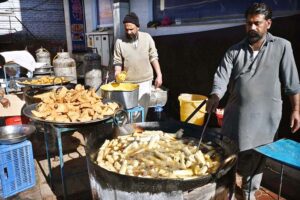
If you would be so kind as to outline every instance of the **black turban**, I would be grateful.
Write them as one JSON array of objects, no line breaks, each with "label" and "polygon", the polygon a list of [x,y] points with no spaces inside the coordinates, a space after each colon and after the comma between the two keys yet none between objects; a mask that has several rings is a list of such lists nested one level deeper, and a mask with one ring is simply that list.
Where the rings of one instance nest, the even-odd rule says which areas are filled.
[{"label": "black turban", "polygon": [[138,16],[133,12],[132,12],[128,14],[124,17],[123,24],[127,23],[131,23],[136,25],[138,27],[140,26]]}]

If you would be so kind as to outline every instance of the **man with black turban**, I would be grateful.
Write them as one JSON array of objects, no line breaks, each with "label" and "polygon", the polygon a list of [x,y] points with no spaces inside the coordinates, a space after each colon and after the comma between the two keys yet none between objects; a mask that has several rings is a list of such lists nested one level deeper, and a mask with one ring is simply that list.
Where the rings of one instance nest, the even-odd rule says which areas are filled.
[{"label": "man with black turban", "polygon": [[160,87],[162,84],[162,75],[160,67],[158,60],[158,54],[155,45],[154,41],[151,36],[147,33],[139,31],[140,24],[139,23],[139,19],[135,13],[131,12],[125,16],[123,21],[125,32],[125,36],[116,40],[114,52],[113,64],[115,68],[115,76],[117,77],[122,70],[126,72],[126,78],[125,82],[129,82],[139,84],[139,105],[143,106],[145,110],[145,117],[146,115],[150,99],[150,95],[152,82],[154,76],[153,72],[153,68],[156,74],[155,87]]}]

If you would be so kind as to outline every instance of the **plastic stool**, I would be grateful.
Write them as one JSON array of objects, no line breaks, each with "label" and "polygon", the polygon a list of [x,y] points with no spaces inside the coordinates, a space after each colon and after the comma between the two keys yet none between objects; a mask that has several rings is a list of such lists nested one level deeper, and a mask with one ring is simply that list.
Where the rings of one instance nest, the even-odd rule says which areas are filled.
[{"label": "plastic stool", "polygon": [[144,114],[145,116],[144,112],[144,108],[142,106],[139,106],[129,109],[126,110],[129,115],[129,119],[130,123],[133,123],[133,113],[137,112],[141,112],[141,113],[142,120],[140,121],[144,122],[144,116],[145,118]]}]

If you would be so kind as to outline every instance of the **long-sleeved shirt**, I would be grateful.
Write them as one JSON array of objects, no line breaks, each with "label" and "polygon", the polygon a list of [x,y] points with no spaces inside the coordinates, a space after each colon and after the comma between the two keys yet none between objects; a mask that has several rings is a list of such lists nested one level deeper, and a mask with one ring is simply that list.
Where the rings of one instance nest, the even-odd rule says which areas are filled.
[{"label": "long-sleeved shirt", "polygon": [[138,37],[137,41],[133,41],[126,38],[118,39],[117,38],[114,51],[113,66],[123,66],[127,73],[126,82],[134,82],[138,83],[154,79],[153,78],[153,70],[151,64],[152,61],[158,59],[158,55],[156,47],[154,42],[152,38],[148,33],[142,32],[138,32]]},{"label": "long-sleeved shirt", "polygon": [[257,146],[272,142],[279,125],[282,113],[281,84],[283,84],[284,92],[288,95],[292,95],[300,93],[299,77],[293,54],[292,48],[290,42],[282,38],[276,37],[268,33],[265,42],[262,46],[257,56],[253,56],[253,52],[246,39],[231,47],[226,53],[215,74],[213,88],[211,94],[217,94],[221,99],[228,87],[230,95],[228,102],[225,109],[224,118],[222,129],[222,133],[228,136],[237,142],[241,151],[253,148]]}]

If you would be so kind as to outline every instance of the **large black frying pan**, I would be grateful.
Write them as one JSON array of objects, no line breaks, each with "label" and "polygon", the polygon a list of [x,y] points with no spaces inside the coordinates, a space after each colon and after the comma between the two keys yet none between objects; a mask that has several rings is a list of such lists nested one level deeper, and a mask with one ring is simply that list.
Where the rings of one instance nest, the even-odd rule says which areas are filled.
[{"label": "large black frying pan", "polygon": [[[43,87],[59,85],[63,85],[67,84],[72,81],[74,80],[74,78],[69,76],[58,76],[54,78],[52,82],[45,84],[39,84],[29,83],[25,83],[25,81],[27,81],[31,82],[32,80],[36,80],[40,78],[40,77],[27,78],[23,77],[19,78],[17,81],[17,83],[23,86],[34,87]],[[53,81],[59,80],[63,80],[61,79],[64,78],[64,82],[61,83],[57,83],[57,84]]]},{"label": "large black frying pan", "polygon": [[[71,127],[75,126],[77,127],[83,125],[99,123],[103,123],[111,119],[112,119],[113,115],[108,115],[101,119],[92,120],[84,122],[59,122],[46,120],[39,118],[34,115],[33,116],[32,110],[35,110],[39,102],[41,102],[41,99],[33,97],[36,95],[40,94],[54,90],[59,90],[62,86],[60,85],[55,85],[57,86],[52,86],[41,88],[36,88],[25,91],[25,97],[26,105],[23,107],[22,112],[25,116],[29,117],[31,120],[43,123],[52,124],[59,127]],[[75,88],[76,84],[71,83],[63,86],[69,89]],[[118,111],[119,110],[123,110],[123,106],[122,105],[118,103],[119,107]],[[90,87],[85,85],[85,89],[89,89]],[[103,101],[104,103],[111,102],[113,101]]]},{"label": "large black frying pan", "polygon": [[[99,119],[82,122],[61,122],[45,120],[34,115],[33,116],[32,110],[36,110],[37,104],[26,105],[22,110],[23,114],[27,117],[34,121],[40,122],[43,123],[52,124],[59,127],[66,127],[79,126],[89,124],[99,123],[103,123],[112,118],[114,116],[112,115],[107,115],[102,118],[104,119]],[[119,107],[122,108],[122,107],[119,103]]]},{"label": "large black frying pan", "polygon": [[129,192],[144,192],[157,193],[161,192],[184,191],[190,190],[204,185],[210,182],[220,178],[228,173],[233,167],[236,161],[237,147],[231,140],[207,128],[203,141],[206,142],[211,141],[222,148],[224,155],[221,166],[215,174],[210,174],[193,179],[188,180],[178,179],[162,179],[146,178],[124,175],[109,171],[99,166],[94,162],[97,158],[98,151],[106,139],[111,139],[116,137],[121,134],[131,134],[135,128],[140,128],[146,130],[161,130],[170,133],[175,133],[179,129],[183,129],[183,137],[190,137],[199,138],[200,134],[202,131],[202,127],[174,121],[172,122],[147,122],[132,124],[127,124],[120,127],[110,124],[106,124],[99,126],[87,127],[90,129],[82,130],[86,136],[86,154],[90,177],[94,177],[101,187],[109,189],[116,189]]}]

